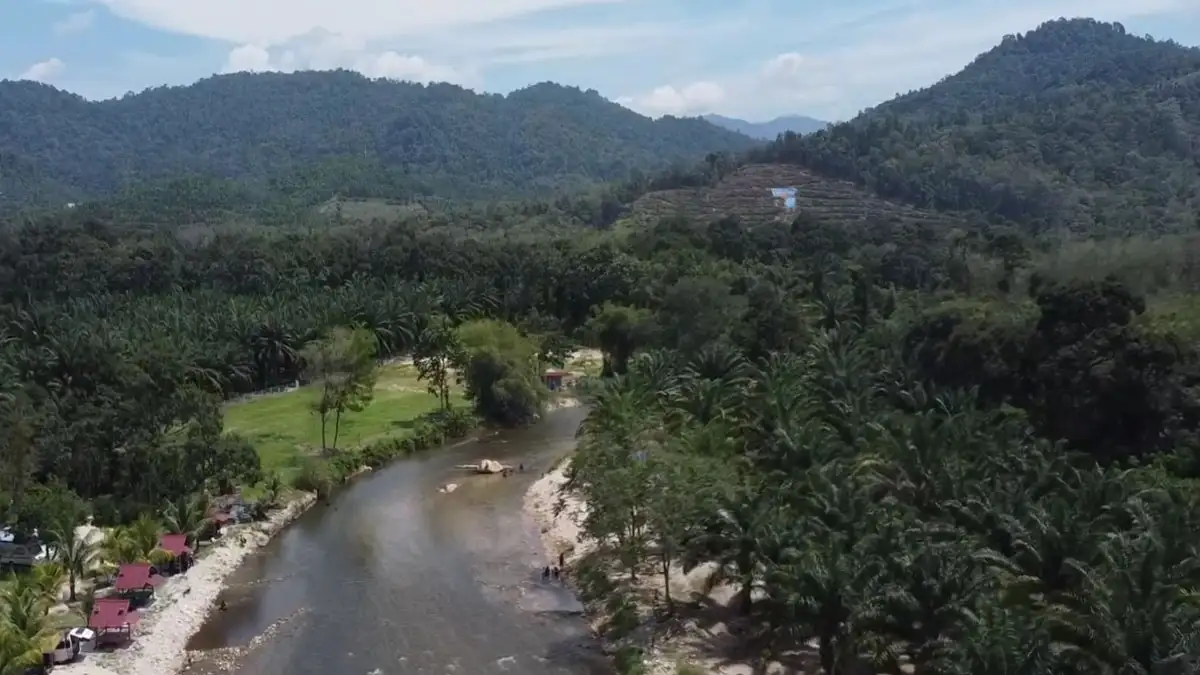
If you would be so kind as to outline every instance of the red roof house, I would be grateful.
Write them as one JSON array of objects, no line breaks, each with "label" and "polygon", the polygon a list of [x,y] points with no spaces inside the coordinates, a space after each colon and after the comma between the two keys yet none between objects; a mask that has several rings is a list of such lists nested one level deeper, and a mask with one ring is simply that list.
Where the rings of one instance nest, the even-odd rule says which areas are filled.
[{"label": "red roof house", "polygon": [[177,558],[181,558],[192,553],[191,549],[187,544],[187,535],[183,534],[163,534],[160,538],[160,548],[170,553]]},{"label": "red roof house", "polygon": [[144,591],[152,591],[154,587],[164,582],[164,577],[149,563],[129,563],[120,565],[114,585],[115,590],[120,593]]},{"label": "red roof house", "polygon": [[96,599],[88,623],[88,627],[96,631],[99,637],[109,636],[124,637],[130,637],[133,626],[137,624],[141,617],[139,613],[130,609],[130,600],[122,598],[106,597]]},{"label": "red roof house", "polygon": [[552,390],[558,390],[562,389],[565,380],[570,374],[569,372],[560,370],[546,370],[542,376],[543,382]]}]

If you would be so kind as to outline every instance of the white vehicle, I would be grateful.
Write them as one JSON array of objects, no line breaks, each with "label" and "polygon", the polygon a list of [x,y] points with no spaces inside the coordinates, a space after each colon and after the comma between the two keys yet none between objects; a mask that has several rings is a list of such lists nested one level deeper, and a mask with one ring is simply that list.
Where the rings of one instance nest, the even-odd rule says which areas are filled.
[{"label": "white vehicle", "polygon": [[94,650],[96,634],[91,629],[79,627],[70,629],[62,634],[54,650],[48,653],[53,664],[58,665],[69,663],[73,661],[82,653],[88,653]]},{"label": "white vehicle", "polygon": [[64,633],[53,650],[47,654],[51,657],[51,661],[55,666],[72,662],[76,657],[78,647],[72,643],[67,633]]},{"label": "white vehicle", "polygon": [[43,546],[37,536],[36,532],[30,537],[19,537],[9,529],[0,529],[0,567],[31,567],[45,557]]},{"label": "white vehicle", "polygon": [[86,627],[77,627],[69,630],[67,635],[71,642],[75,645],[77,654],[82,653],[86,654],[93,651],[96,643],[96,632]]}]

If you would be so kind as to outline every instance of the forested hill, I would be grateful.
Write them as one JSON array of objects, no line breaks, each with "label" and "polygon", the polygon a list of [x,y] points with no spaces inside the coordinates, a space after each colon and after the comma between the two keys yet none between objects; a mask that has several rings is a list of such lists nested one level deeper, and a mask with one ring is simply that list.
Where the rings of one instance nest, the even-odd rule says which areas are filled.
[{"label": "forested hill", "polygon": [[350,157],[375,163],[405,176],[410,185],[396,192],[427,192],[445,196],[529,194],[624,178],[634,169],[651,171],[680,160],[694,161],[711,152],[748,150],[753,140],[698,119],[665,118],[651,121],[594,93],[544,82],[504,96],[479,94],[450,84],[425,85],[370,79],[348,71],[223,75],[183,87],[161,87],[115,100],[92,102],[43,84],[0,81],[0,189],[7,204],[58,204],[107,196],[126,186],[198,174],[263,184],[317,164]]},{"label": "forested hill", "polygon": [[1172,231],[1195,228],[1200,207],[1200,49],[1128,34],[1121,25],[1078,19],[1053,21],[1023,35],[1013,35],[956,74],[927,89],[904,95],[818,134],[781,139],[757,158],[799,163],[814,170],[863,183],[886,197],[903,199],[919,206],[977,211],[1024,224],[1034,230],[1067,227],[1081,232]]},{"label": "forested hill", "polygon": [[779,135],[790,131],[797,134],[807,134],[826,128],[830,123],[809,117],[800,115],[781,116],[765,122],[754,122],[712,114],[702,116],[705,120],[722,127],[755,138],[766,140],[775,140]]}]

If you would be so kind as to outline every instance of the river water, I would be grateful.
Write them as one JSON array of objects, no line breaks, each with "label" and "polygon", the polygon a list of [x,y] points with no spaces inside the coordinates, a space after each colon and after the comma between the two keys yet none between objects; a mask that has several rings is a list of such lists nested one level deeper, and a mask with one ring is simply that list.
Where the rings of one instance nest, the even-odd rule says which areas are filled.
[{"label": "river water", "polygon": [[[541,581],[540,570],[545,563],[536,526],[522,515],[522,499],[528,485],[571,449],[583,409],[565,409],[551,413],[537,425],[419,455],[360,478],[325,505],[315,507],[253,556],[234,574],[223,596],[228,609],[216,612],[189,645],[198,659],[189,672],[231,672],[243,675],[380,675],[457,673],[467,675],[508,672],[525,675],[598,675],[611,673],[586,628],[578,601],[560,584]],[[454,467],[484,458],[525,464],[526,472],[507,477],[471,475]],[[451,493],[440,493],[437,488],[452,481],[461,486]]]}]

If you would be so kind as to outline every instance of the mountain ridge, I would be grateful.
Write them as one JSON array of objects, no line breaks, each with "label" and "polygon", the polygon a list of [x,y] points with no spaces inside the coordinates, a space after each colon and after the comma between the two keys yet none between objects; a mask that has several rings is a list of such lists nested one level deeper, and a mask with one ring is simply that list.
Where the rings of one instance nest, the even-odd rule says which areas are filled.
[{"label": "mountain ridge", "polygon": [[993,220],[1023,224],[1031,233],[1061,229],[1080,233],[1158,231],[1189,231],[1198,226],[1200,194],[1200,49],[1128,34],[1122,24],[1085,19],[1059,19],[1018,35],[1011,35],[954,74],[929,87],[887,101],[846,122],[804,137],[787,136],[752,154],[754,161],[791,161],[828,176],[856,182],[889,199],[899,199],[920,207],[987,214]]},{"label": "mountain ridge", "polygon": [[830,123],[802,115],[785,115],[763,122],[752,122],[742,119],[714,114],[702,115],[704,120],[721,127],[761,140],[773,141],[780,135],[789,131],[798,134],[806,134],[815,132],[828,127]]},{"label": "mountain ridge", "polygon": [[755,140],[694,118],[649,119],[601,97],[597,92],[544,82],[503,95],[479,94],[451,84],[420,84],[371,79],[345,70],[320,72],[236,74],[209,77],[187,86],[157,87],[115,99],[94,102],[40,83],[0,81],[0,192],[10,204],[56,204],[108,197],[131,185],[198,173],[258,184],[308,165],[353,157],[374,161],[450,197],[465,194],[540,195],[624,178],[632,171],[656,171],[678,162],[692,162],[711,152],[741,152],[755,145]]}]

